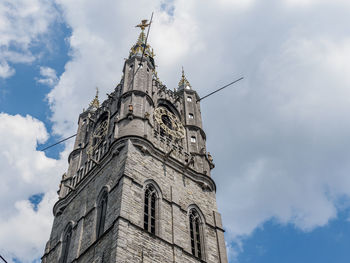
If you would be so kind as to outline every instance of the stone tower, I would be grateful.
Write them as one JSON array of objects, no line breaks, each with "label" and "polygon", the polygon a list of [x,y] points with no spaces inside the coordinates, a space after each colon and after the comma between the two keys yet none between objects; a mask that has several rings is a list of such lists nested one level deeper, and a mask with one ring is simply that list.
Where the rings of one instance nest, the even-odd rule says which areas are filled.
[{"label": "stone tower", "polygon": [[178,87],[173,91],[166,88],[160,81],[156,74],[153,50],[145,42],[144,30],[148,25],[145,19],[139,26],[142,30],[136,44],[132,46],[128,58],[125,62],[121,81],[103,103],[99,104],[98,93],[85,111],[80,114],[78,121],[78,129],[74,147],[68,158],[69,166],[61,181],[58,200],[53,209],[54,219],[51,235],[42,258],[42,263],[66,263],[70,262],[93,263],[127,263],[131,262],[182,263],[190,262],[227,263],[227,258],[221,217],[217,210],[215,191],[216,187],[210,173],[214,166],[212,158],[206,149],[206,135],[203,129],[198,95],[187,80],[183,71]]}]

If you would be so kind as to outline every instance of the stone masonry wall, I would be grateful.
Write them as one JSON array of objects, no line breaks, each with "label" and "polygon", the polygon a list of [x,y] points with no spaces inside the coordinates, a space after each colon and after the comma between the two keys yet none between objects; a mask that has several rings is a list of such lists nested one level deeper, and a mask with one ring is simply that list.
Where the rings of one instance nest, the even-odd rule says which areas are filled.
[{"label": "stone masonry wall", "polygon": [[[130,143],[128,147],[129,150],[124,173],[126,176],[123,180],[123,190],[121,208],[121,216],[139,228],[143,229],[143,219],[144,187],[147,182],[152,182],[158,186],[160,190],[159,207],[159,220],[157,228],[157,236],[166,243],[168,244],[166,249],[173,251],[173,247],[177,247],[184,250],[186,255],[191,254],[189,227],[188,209],[191,205],[197,207],[203,214],[205,223],[203,228],[206,262],[220,262],[218,256],[219,254],[215,227],[214,214],[217,210],[215,196],[215,192],[204,191],[199,184],[188,178],[183,174],[170,167],[148,154],[143,153]],[[151,251],[152,247],[149,245],[143,245],[139,242],[139,246],[143,246]],[[185,262],[183,257],[177,256],[179,262]],[[136,247],[135,240],[128,242]],[[130,234],[130,239],[135,236]],[[167,255],[161,252],[160,255]],[[174,258],[173,253],[170,258]]]}]

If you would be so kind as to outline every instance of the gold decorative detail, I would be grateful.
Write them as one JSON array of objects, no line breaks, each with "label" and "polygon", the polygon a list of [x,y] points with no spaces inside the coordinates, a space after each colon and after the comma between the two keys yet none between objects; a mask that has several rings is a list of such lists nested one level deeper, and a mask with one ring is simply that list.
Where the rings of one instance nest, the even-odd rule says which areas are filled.
[{"label": "gold decorative detail", "polygon": [[182,77],[178,85],[180,87],[187,88],[191,88],[191,86],[189,82],[185,76],[183,66],[182,68]]},{"label": "gold decorative detail", "polygon": [[97,87],[96,88],[96,93],[95,97],[89,105],[91,107],[99,108],[99,102],[98,95],[99,91]]},{"label": "gold decorative detail", "polygon": [[136,27],[140,27],[142,31],[145,31],[143,30],[151,24],[149,22],[147,25],[148,20],[146,19],[145,19],[141,21],[141,24],[134,26]]},{"label": "gold decorative detail", "polygon": [[179,139],[184,138],[185,134],[185,130],[181,122],[174,114],[170,112],[166,109],[162,107],[159,107],[155,109],[154,113],[154,117],[157,123],[159,124],[160,128],[164,130],[168,135],[170,135],[175,138]]},{"label": "gold decorative detail", "polygon": [[152,58],[155,56],[153,50],[151,52],[151,49],[149,45],[147,44],[146,46],[146,36],[143,30],[151,24],[146,22],[149,20],[144,19],[140,24],[135,27],[139,27],[142,30],[139,36],[136,44],[131,48],[129,57],[130,57],[137,54],[142,54],[144,50],[144,56],[146,57],[148,56]]}]

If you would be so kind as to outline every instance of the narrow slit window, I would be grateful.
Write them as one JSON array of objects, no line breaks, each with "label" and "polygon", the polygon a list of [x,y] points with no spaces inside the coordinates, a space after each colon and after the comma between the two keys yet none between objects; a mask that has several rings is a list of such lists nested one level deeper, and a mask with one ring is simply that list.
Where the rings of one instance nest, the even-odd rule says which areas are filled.
[{"label": "narrow slit window", "polygon": [[72,226],[69,226],[69,227],[66,232],[64,236],[63,242],[62,253],[62,263],[67,263],[68,261],[68,257],[71,240],[72,234]]},{"label": "narrow slit window", "polygon": [[194,119],[194,115],[191,113],[189,113],[189,119]]},{"label": "narrow slit window", "polygon": [[191,246],[191,250],[193,255],[201,259],[202,259],[202,247],[201,240],[202,236],[201,231],[201,223],[200,218],[198,212],[194,209],[193,208],[190,212],[189,217],[190,230]]},{"label": "narrow slit window", "polygon": [[195,136],[191,136],[191,142],[194,143],[196,142],[196,137]]},{"label": "narrow slit window", "polygon": [[144,229],[153,234],[157,233],[156,232],[156,219],[157,213],[156,208],[157,198],[156,191],[153,185],[148,185],[146,188],[145,192],[144,207]]},{"label": "narrow slit window", "polygon": [[96,228],[97,235],[96,235],[98,239],[104,232],[104,228],[105,224],[107,207],[108,194],[106,191],[102,196],[99,202],[98,209],[97,214],[98,212],[97,225],[97,230]]},{"label": "narrow slit window", "polygon": [[192,97],[190,96],[188,96],[187,99],[188,102],[192,102]]}]

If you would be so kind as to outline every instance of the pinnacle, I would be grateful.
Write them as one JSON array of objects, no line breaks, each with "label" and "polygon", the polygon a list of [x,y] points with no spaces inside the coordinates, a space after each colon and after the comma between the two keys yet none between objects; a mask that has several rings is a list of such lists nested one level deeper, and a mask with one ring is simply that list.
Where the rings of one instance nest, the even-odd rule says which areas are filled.
[{"label": "pinnacle", "polygon": [[185,76],[184,70],[182,66],[182,75],[181,80],[180,80],[178,85],[179,89],[185,89],[183,88],[190,89],[191,89],[191,85]]},{"label": "pinnacle", "polygon": [[99,102],[98,95],[99,91],[97,87],[96,90],[96,94],[94,99],[90,102],[89,107],[90,108],[94,108],[98,109],[99,107]]}]

